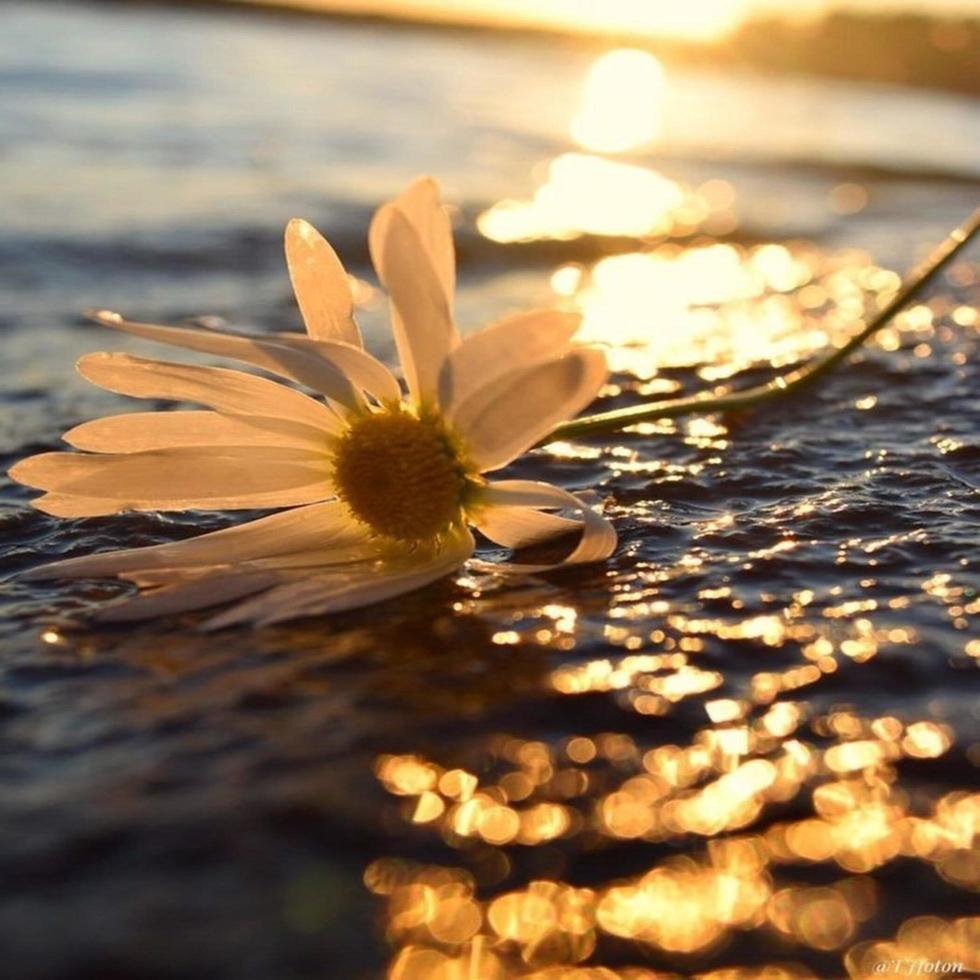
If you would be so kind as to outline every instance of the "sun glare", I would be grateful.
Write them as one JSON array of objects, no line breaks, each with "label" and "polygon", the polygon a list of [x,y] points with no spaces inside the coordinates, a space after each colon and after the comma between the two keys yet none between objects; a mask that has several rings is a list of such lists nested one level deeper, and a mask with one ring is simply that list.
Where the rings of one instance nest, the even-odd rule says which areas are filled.
[{"label": "sun glare", "polygon": [[683,4],[670,0],[576,0],[490,0],[398,0],[290,0],[296,6],[342,10],[366,14],[390,15],[481,26],[498,25],[566,30],[589,34],[625,34],[640,38],[671,37],[693,40],[715,40],[730,32],[744,17],[748,0],[687,0]]},{"label": "sun glare", "polygon": [[500,242],[527,241],[544,238],[571,239],[583,234],[615,236],[638,236],[662,234],[672,227],[672,213],[684,202],[684,193],[676,183],[652,170],[585,154],[567,153],[550,162],[547,179],[536,191],[531,201],[501,201],[480,216],[477,223],[481,232],[490,239]]},{"label": "sun glare", "polygon": [[689,0],[685,3],[677,3],[672,0],[611,0],[601,5],[586,0],[580,2],[547,4],[548,7],[562,7],[580,23],[598,27],[613,27],[640,35],[653,36],[665,35],[703,40],[718,38],[733,28],[740,20],[745,8],[744,0]]},{"label": "sun glare", "polygon": [[571,135],[583,148],[602,153],[620,153],[638,149],[652,142],[659,136],[661,128],[661,108],[664,82],[662,65],[652,54],[636,49],[617,49],[602,56],[591,67],[586,78],[581,107],[571,124]]}]

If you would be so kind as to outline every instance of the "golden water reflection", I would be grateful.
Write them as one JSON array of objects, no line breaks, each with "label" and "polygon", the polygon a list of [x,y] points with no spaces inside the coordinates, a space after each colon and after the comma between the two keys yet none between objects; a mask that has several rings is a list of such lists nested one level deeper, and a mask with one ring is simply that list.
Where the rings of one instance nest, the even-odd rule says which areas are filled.
[{"label": "golden water reflection", "polygon": [[[920,644],[917,628],[877,617],[909,606],[913,596],[799,589],[774,610],[769,596],[753,611],[725,584],[699,591],[697,606],[677,607],[665,589],[709,561],[694,547],[663,563],[637,559],[609,573],[600,618],[552,600],[530,608],[528,595],[516,595],[491,637],[516,657],[550,655],[540,683],[545,697],[569,705],[602,697],[626,730],[576,730],[574,719],[550,740],[499,733],[472,745],[380,755],[374,770],[404,828],[444,856],[439,864],[383,857],[366,868],[365,884],[384,901],[384,927],[394,951],[388,975],[396,980],[664,980],[669,977],[734,980],[817,977],[810,964],[835,962],[835,976],[908,976],[910,963],[925,974],[980,971],[980,918],[918,917],[886,929],[896,874],[965,895],[980,889],[980,793],[949,788],[941,768],[963,734],[942,718],[862,712],[833,700],[835,674],[862,669],[885,650]],[[625,252],[556,267],[550,283],[558,303],[583,313],[580,339],[606,348],[618,389],[668,397],[680,388],[668,370],[693,367],[702,380],[720,385],[755,364],[778,369],[848,339],[858,323],[891,300],[900,278],[855,249],[830,253],[805,242],[751,244],[718,240],[738,228],[735,189],[720,179],[689,187],[646,166],[598,155],[632,152],[658,139],[662,71],[651,56],[620,49],[595,62],[570,132],[583,152],[563,153],[548,164],[530,201],[501,201],[479,217],[480,232],[501,243],[598,235],[637,239]],[[657,457],[637,442],[604,448],[556,442],[545,449],[555,463],[603,464],[613,474],[682,481],[721,461],[729,440],[728,420],[652,423],[638,432],[676,434],[705,455],[684,464]],[[975,310],[938,297],[909,308],[876,338],[881,347],[925,357],[955,329],[977,326]],[[923,580],[919,599],[939,603],[965,636],[980,601],[956,576],[942,571]],[[854,552],[872,569],[882,551],[922,543],[922,527],[897,534],[849,538],[838,546],[838,564]],[[730,555],[743,569],[807,546],[788,529],[762,547]],[[836,214],[855,213],[868,201],[863,186],[841,183],[827,202]],[[718,649],[758,655],[758,665],[737,681],[719,670]],[[831,491],[786,508],[786,524],[836,505]],[[705,535],[730,531],[734,515],[716,512],[699,523]],[[933,442],[939,454],[957,453],[963,442],[946,433]],[[479,613],[482,599],[476,583],[458,612]],[[948,273],[959,286],[976,280],[965,262]],[[589,659],[575,652],[586,641],[609,652]],[[632,501],[625,516],[642,521],[647,501]],[[964,639],[964,658],[980,658],[980,642]],[[864,394],[853,407],[874,410],[878,397]],[[907,786],[899,776],[910,765],[921,775]],[[930,766],[944,790],[928,791]],[[980,762],[977,745],[964,747],[967,760]]]},{"label": "golden water reflection", "polygon": [[[722,380],[758,363],[782,368],[829,346],[844,344],[862,318],[888,303],[901,282],[896,272],[876,265],[868,255],[851,249],[832,254],[806,243],[748,245],[704,241],[691,247],[668,242],[645,250],[612,255],[589,264],[567,263],[554,270],[550,281],[556,300],[582,312],[581,340],[605,346],[613,371],[650,380],[662,369],[696,366],[704,380]],[[533,205],[504,205],[487,217],[485,231],[496,221],[527,230],[542,220],[558,238],[562,235],[547,214],[563,214],[567,232],[572,226],[640,233],[651,221],[628,184],[610,172],[610,198],[571,189],[598,162],[597,174],[608,168],[622,168],[627,175],[638,168],[569,154],[552,165],[554,173],[568,165],[572,174],[568,188],[563,177],[548,185]],[[920,304],[907,311],[876,341],[887,349],[897,349],[902,331],[919,331],[926,340],[935,316],[930,306]],[[649,188],[652,209],[659,212],[664,201],[678,202],[681,198],[659,186],[656,177]],[[576,205],[565,205],[565,193]],[[958,317],[966,321],[968,307]]]},{"label": "golden water reflection", "polygon": [[[636,242],[630,250],[588,262],[567,262],[553,271],[550,282],[557,301],[583,314],[582,340],[606,347],[613,370],[648,380],[664,369],[697,366],[704,380],[721,381],[756,363],[781,368],[830,345],[842,345],[861,320],[887,303],[901,284],[896,272],[876,265],[866,253],[851,249],[831,254],[807,242],[748,244],[730,240],[739,227],[736,190],[728,180],[714,178],[692,186],[633,159],[628,162],[610,156],[652,145],[659,137],[665,76],[654,56],[635,49],[615,49],[598,58],[588,71],[580,105],[569,126],[572,139],[587,152],[563,152],[543,166],[530,199],[500,200],[476,219],[480,233],[499,243],[569,240],[588,235]],[[879,344],[895,350],[901,329],[929,331],[934,315],[927,305],[917,305],[877,338]],[[832,190],[827,201],[828,213],[853,214],[867,204],[867,190],[858,183],[841,183]],[[953,319],[973,321],[973,312],[965,306]]]},{"label": "golden water reflection", "polygon": [[[646,250],[606,257],[591,265],[567,264],[558,268],[551,278],[556,298],[583,313],[580,339],[605,346],[613,370],[648,380],[664,369],[698,366],[698,374],[707,381],[723,380],[757,363],[782,368],[829,346],[844,344],[862,318],[887,303],[901,282],[897,274],[874,264],[867,255],[850,250],[832,254],[804,243],[749,246],[717,242],[685,248],[671,242]],[[934,312],[921,304],[908,310],[877,338],[886,349],[897,349],[902,331],[920,331],[926,336],[933,326]]]},{"label": "golden water reflection", "polygon": [[573,239],[584,234],[635,237],[665,235],[673,232],[675,225],[685,221],[694,227],[704,216],[704,205],[685,188],[651,169],[586,154],[569,152],[561,155],[548,164],[544,180],[530,201],[503,200],[479,216],[476,226],[487,237],[502,244],[543,239]]},{"label": "golden water reflection", "polygon": [[[785,947],[840,953],[851,977],[901,974],[877,963],[924,957],[980,968],[979,919],[914,919],[904,925],[894,941],[856,942],[862,924],[874,916],[883,898],[872,872],[901,859],[921,862],[955,889],[980,889],[980,857],[975,846],[980,819],[980,793],[949,791],[927,808],[912,802],[895,777],[902,759],[936,760],[950,749],[955,734],[948,725],[928,719],[904,723],[894,716],[864,717],[845,707],[822,713],[782,695],[831,672],[833,644],[804,630],[797,632],[807,664],[778,672],[758,672],[744,698],[712,698],[700,702],[708,722],[685,744],[644,744],[629,733],[568,736],[556,744],[503,735],[490,740],[478,771],[448,766],[419,755],[383,755],[376,762],[376,776],[389,793],[402,800],[403,820],[427,828],[461,856],[459,866],[428,866],[395,859],[376,860],[366,871],[365,883],[387,901],[387,936],[399,949],[389,975],[396,978],[515,977],[673,977],[645,968],[621,970],[577,966],[595,957],[603,942],[615,937],[661,954],[704,955],[721,950],[735,932],[758,931],[779,937]],[[635,654],[556,667],[549,679],[561,696],[575,697],[599,691],[627,691],[637,712],[652,691],[661,715],[721,684],[720,675],[690,663],[698,645],[688,645],[686,653]],[[517,852],[556,843],[597,854],[620,840],[686,846],[687,854],[661,857],[636,873],[591,887],[576,887],[555,877],[503,889],[520,861]],[[780,645],[794,627],[758,616],[736,625],[687,620],[685,628]],[[698,977],[813,977],[807,969],[789,962],[766,970],[698,973]],[[837,870],[818,885],[794,880],[807,865]],[[784,819],[786,808],[805,812]]]},{"label": "golden water reflection", "polygon": [[[848,603],[826,604],[815,618],[812,591],[798,592],[780,615],[691,616],[674,611],[670,603],[623,590],[601,637],[621,655],[559,661],[542,680],[556,697],[572,700],[605,692],[634,715],[664,717],[692,711],[702,720],[639,734],[621,731],[581,732],[550,741],[499,734],[482,741],[477,755],[384,754],[376,759],[375,776],[396,804],[400,819],[457,858],[437,865],[384,857],[367,867],[364,883],[385,902],[386,935],[396,950],[387,975],[402,980],[497,978],[648,980],[686,976],[719,979],[819,976],[806,965],[812,956],[833,956],[849,977],[908,975],[902,961],[956,964],[958,974],[980,969],[980,918],[913,917],[890,939],[865,928],[889,903],[888,887],[876,876],[885,869],[914,866],[962,894],[980,890],[980,793],[966,790],[911,794],[899,779],[901,765],[931,765],[951,751],[958,733],[943,720],[863,714],[845,704],[821,710],[801,692],[833,676],[842,662],[867,663],[883,644],[904,645],[917,641],[911,629],[879,627]],[[725,678],[700,659],[707,638],[797,654],[797,662],[757,670],[734,694],[719,694]],[[551,603],[525,628],[518,617],[502,644],[551,648],[561,658],[583,625],[573,608]],[[766,966],[708,969],[749,933],[778,954]],[[967,616],[963,587],[947,575],[925,580],[922,593]],[[575,864],[605,856],[621,871],[590,873],[587,887],[574,881]],[[677,973],[647,965],[605,966],[612,949],[615,962],[681,964]],[[738,605],[726,589],[703,595],[705,603]],[[640,631],[631,624],[661,620],[664,628]],[[545,863],[527,863],[531,852],[540,852]],[[639,848],[622,864],[623,847]],[[623,573],[636,583],[642,571]]]},{"label": "golden water reflection", "polygon": [[[901,857],[927,862],[948,882],[965,890],[980,887],[980,862],[974,846],[980,814],[980,793],[946,793],[928,813],[916,814],[895,780],[894,763],[904,756],[936,758],[949,746],[949,733],[928,720],[904,726],[894,718],[861,719],[844,711],[818,717],[810,722],[811,739],[793,738],[806,713],[801,705],[782,703],[765,709],[746,725],[703,728],[689,745],[661,745],[645,750],[628,735],[575,736],[556,746],[502,736],[491,746],[487,762],[492,777],[445,767],[419,756],[382,756],[376,774],[389,792],[404,799],[403,818],[429,827],[475,868],[430,866],[394,859],[375,860],[364,875],[367,886],[387,901],[387,936],[399,949],[389,975],[397,978],[480,977],[656,977],[668,975],[644,970],[573,969],[593,957],[603,937],[616,937],[667,954],[708,954],[736,931],[763,930],[780,937],[785,945],[843,953],[851,976],[864,976],[872,962],[920,955],[963,963],[965,971],[980,968],[979,920],[911,920],[893,942],[853,943],[861,925],[878,911],[880,886],[867,873]],[[595,852],[613,840],[686,841],[692,836],[707,838],[706,846],[681,856],[665,856],[640,873],[593,887],[576,887],[558,880],[536,880],[502,891],[494,888],[512,872],[512,848],[535,848],[559,839]],[[807,795],[814,815],[752,827],[766,811]],[[837,865],[839,875],[818,886],[792,881],[793,869],[802,864]],[[804,968],[791,965],[769,971],[764,976],[812,976]],[[714,972],[697,976],[754,976],[753,972]],[[819,732],[834,743],[822,749],[811,738]]]},{"label": "golden water reflection", "polygon": [[[542,167],[538,186],[530,200],[501,200],[478,216],[477,228],[489,239],[503,244],[544,240],[570,240],[586,235],[652,239],[687,236],[699,232],[715,235],[731,234],[739,224],[733,209],[734,193],[727,181],[709,180],[698,188],[669,177],[646,165],[612,159],[608,156],[651,149],[661,136],[664,95],[667,83],[662,65],[652,54],[638,49],[619,48],[607,52],[594,61],[585,77],[580,103],[569,123],[569,134],[575,145],[591,153],[565,152]],[[854,206],[850,197],[841,194],[841,207]]]}]

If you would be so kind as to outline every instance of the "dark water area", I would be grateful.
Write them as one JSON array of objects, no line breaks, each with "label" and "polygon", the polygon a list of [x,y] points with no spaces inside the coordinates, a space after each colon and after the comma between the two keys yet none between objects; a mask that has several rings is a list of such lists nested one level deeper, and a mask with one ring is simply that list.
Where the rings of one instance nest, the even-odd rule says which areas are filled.
[{"label": "dark water area", "polygon": [[[28,509],[29,492],[0,477],[0,875],[0,976],[14,980],[405,978],[421,980],[902,976],[927,961],[978,971],[977,858],[980,450],[977,254],[961,259],[869,349],[819,387],[772,410],[676,423],[532,452],[507,472],[597,493],[622,542],[611,562],[516,583],[468,573],[371,610],[262,630],[200,634],[194,616],[127,629],[90,629],[76,619],[120,590],[113,583],[21,584],[14,573],[55,557],[186,537],[233,521],[232,514],[137,515],[61,522]],[[383,305],[367,262],[365,231],[371,209],[420,171],[438,176],[457,211],[461,324],[470,328],[518,307],[559,303],[583,310],[586,337],[606,344],[615,373],[599,409],[720,385],[747,386],[843,337],[897,287],[899,275],[978,203],[980,111],[965,98],[904,89],[670,69],[643,99],[635,84],[650,65],[614,59],[624,87],[613,100],[580,45],[152,7],[9,2],[0,4],[0,209],[0,466],[60,445],[60,432],[86,419],[138,407],[86,385],[71,367],[88,350],[154,350],[86,323],[78,311],[94,305],[165,322],[204,314],[256,329],[299,327],[281,258],[280,228],[295,213],[319,225],[359,280],[360,320],[373,350],[390,355]]]}]

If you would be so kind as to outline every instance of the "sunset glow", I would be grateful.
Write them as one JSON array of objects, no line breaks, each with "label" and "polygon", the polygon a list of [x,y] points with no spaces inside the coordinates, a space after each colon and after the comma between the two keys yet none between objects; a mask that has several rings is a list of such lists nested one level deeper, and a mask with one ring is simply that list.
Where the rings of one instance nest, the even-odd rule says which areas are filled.
[{"label": "sunset glow", "polygon": [[466,25],[560,30],[588,34],[624,34],[638,38],[668,37],[694,41],[719,40],[752,16],[777,16],[785,18],[807,18],[821,15],[833,7],[869,11],[894,12],[922,10],[923,6],[953,14],[971,12],[971,0],[794,0],[691,0],[679,5],[671,0],[541,0],[530,4],[521,0],[240,0],[240,2],[344,13],[356,16],[375,16]]},{"label": "sunset glow", "polygon": [[177,977],[188,980],[889,980],[980,975],[980,714],[970,682],[980,670],[980,587],[975,572],[980,370],[980,0],[18,0],[0,3],[4,204],[0,233],[0,527],[0,726],[3,748],[0,944],[8,980]]},{"label": "sunset glow", "polygon": [[680,5],[667,0],[607,0],[602,4],[589,0],[538,0],[533,5],[521,0],[476,0],[466,3],[450,3],[437,0],[288,0],[282,0],[282,6],[339,11],[357,15],[380,16],[439,21],[479,26],[504,26],[567,30],[586,33],[627,33],[640,37],[671,36],[702,40],[716,39],[738,24],[745,12],[746,0],[699,0]]}]

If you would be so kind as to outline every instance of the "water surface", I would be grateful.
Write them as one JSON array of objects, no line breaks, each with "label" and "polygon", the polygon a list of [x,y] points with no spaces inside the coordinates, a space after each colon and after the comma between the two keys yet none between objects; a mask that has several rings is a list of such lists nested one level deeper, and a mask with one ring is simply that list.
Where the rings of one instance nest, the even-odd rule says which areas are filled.
[{"label": "water surface", "polygon": [[[878,959],[964,963],[980,948],[967,900],[980,879],[975,851],[977,595],[977,264],[967,258],[834,379],[775,411],[659,425],[613,438],[549,447],[515,464],[508,473],[596,491],[622,540],[610,563],[510,585],[466,575],[370,611],[255,632],[199,635],[193,617],[121,631],[65,625],[118,590],[113,584],[4,584],[0,700],[0,936],[7,977],[44,978],[429,978],[713,976],[833,977],[870,975]],[[77,355],[104,348],[154,353],[150,345],[100,332],[77,313],[92,304],[159,321],[206,314],[260,330],[299,326],[280,256],[281,225],[297,213],[323,228],[361,283],[361,320],[374,350],[391,353],[364,242],[370,210],[418,172],[437,174],[457,212],[463,329],[522,306],[557,302],[582,309],[587,337],[607,344],[616,373],[600,408],[727,383],[746,385],[843,337],[896,287],[901,271],[975,206],[980,172],[976,105],[952,96],[817,81],[725,77],[614,58],[611,87],[595,75],[598,51],[570,43],[138,6],[6,2],[0,45],[0,162],[5,177],[0,252],[0,463],[58,446],[64,428],[136,405],[86,386],[70,369]],[[26,489],[0,483],[4,575],[62,555],[175,539],[229,522],[232,515],[138,515],[61,523],[30,511]]]}]

